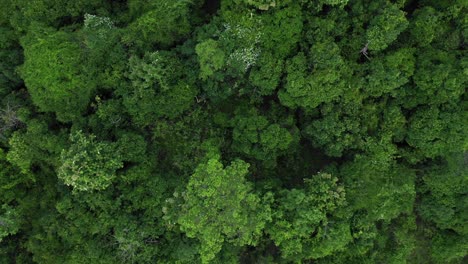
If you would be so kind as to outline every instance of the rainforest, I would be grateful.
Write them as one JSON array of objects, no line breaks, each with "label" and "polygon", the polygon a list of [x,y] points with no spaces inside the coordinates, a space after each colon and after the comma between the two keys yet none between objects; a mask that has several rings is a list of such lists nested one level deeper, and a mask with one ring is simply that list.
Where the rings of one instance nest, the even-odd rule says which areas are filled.
[{"label": "rainforest", "polygon": [[0,263],[83,264],[150,263],[289,264],[409,264],[468,263],[468,55],[468,0],[12,0],[2,0],[0,7]]}]

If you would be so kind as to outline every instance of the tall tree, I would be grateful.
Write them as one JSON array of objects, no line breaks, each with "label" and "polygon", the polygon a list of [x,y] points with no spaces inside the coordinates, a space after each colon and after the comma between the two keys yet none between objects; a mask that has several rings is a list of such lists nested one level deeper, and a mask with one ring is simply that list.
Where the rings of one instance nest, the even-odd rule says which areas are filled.
[{"label": "tall tree", "polygon": [[65,122],[75,120],[80,117],[86,109],[96,86],[96,81],[87,77],[83,70],[84,57],[82,55],[82,51],[78,42],[73,34],[62,31],[57,31],[46,28],[37,28],[22,39],[21,42],[24,49],[25,61],[21,69],[21,75],[32,98],[33,103],[42,111],[56,113],[58,119]]},{"label": "tall tree", "polygon": [[252,245],[256,244],[265,224],[270,218],[269,207],[264,205],[258,195],[253,192],[251,184],[245,180],[250,165],[241,160],[235,160],[228,166],[224,168],[218,157],[212,157],[207,162],[200,164],[190,178],[185,191],[181,194],[183,202],[177,210],[181,210],[176,220],[182,231],[186,232],[187,236],[197,238],[201,243],[200,253],[203,263],[209,263],[221,249],[224,243],[230,243],[237,246]]}]

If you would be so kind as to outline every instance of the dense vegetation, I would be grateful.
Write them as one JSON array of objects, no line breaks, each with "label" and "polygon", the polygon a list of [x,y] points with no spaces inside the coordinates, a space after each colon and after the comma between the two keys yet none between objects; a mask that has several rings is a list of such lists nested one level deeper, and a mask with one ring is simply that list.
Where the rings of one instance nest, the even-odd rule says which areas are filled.
[{"label": "dense vegetation", "polygon": [[0,263],[343,263],[466,263],[468,248],[468,104],[466,90],[468,82],[468,2],[464,0],[132,0],[3,0],[0,9]]}]

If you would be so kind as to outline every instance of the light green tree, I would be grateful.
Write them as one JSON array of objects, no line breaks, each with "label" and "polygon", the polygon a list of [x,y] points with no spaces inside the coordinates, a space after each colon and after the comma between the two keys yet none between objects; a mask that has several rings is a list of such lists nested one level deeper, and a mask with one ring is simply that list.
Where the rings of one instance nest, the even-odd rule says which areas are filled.
[{"label": "light green tree", "polygon": [[270,219],[269,208],[264,206],[259,196],[253,192],[251,184],[245,178],[248,173],[249,164],[241,160],[235,160],[228,166],[224,168],[218,157],[214,157],[199,165],[189,180],[186,190],[182,195],[183,203],[180,208],[180,214],[177,221],[182,231],[186,232],[187,236],[197,238],[201,243],[201,257],[203,263],[209,263],[221,249],[224,243],[231,243],[237,246],[255,245],[261,235],[264,225]]},{"label": "light green tree", "polygon": [[77,131],[70,134],[71,145],[67,150],[63,150],[61,157],[61,165],[58,169],[58,177],[67,185],[78,191],[90,191],[106,189],[112,182],[116,175],[116,170],[123,167],[122,160],[114,144],[107,142],[100,142],[96,141],[96,137],[93,135],[86,136],[82,131]]},{"label": "light green tree", "polygon": [[195,49],[199,59],[200,69],[200,78],[205,79],[213,74],[217,71],[221,69],[225,64],[225,57],[223,51],[219,47],[218,42],[212,39],[207,40],[198,44]]},{"label": "light green tree", "polygon": [[84,59],[79,43],[74,38],[73,34],[62,31],[56,31],[49,29],[37,28],[21,40],[24,51],[25,60],[24,65],[20,68],[21,75],[32,98],[33,103],[42,111],[47,112],[56,112],[58,120],[65,121],[71,121],[77,119],[86,108],[95,89],[95,82],[84,74],[82,66]]}]

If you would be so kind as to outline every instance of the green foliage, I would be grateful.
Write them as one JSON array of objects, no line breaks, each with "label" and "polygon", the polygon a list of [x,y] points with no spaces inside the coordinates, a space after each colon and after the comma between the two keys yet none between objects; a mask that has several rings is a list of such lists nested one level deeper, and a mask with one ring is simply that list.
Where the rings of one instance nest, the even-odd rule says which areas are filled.
[{"label": "green foliage", "polygon": [[346,223],[336,222],[330,216],[340,207],[345,206],[345,192],[343,187],[337,184],[337,178],[325,173],[320,173],[309,179],[304,179],[304,189],[283,190],[280,194],[277,203],[279,208],[274,208],[273,221],[267,231],[274,242],[281,250],[282,256],[288,259],[295,260],[324,257],[333,253],[333,251],[342,250],[350,240],[349,228]]},{"label": "green foliage", "polygon": [[274,0],[245,0],[244,2],[250,5],[254,6],[260,10],[268,10],[268,9],[276,7],[277,3],[276,2],[278,1]]},{"label": "green foliage", "polygon": [[[189,18],[190,8],[190,1],[183,0],[181,1],[175,1],[159,0],[146,4],[149,6],[149,10],[137,18],[129,26],[123,38],[124,43],[133,44],[146,49],[155,44],[165,47],[171,46],[171,45],[187,36],[191,29]],[[138,1],[130,1],[130,6],[135,6],[135,2],[142,2],[137,0]]]},{"label": "green foliage", "polygon": [[6,159],[5,151],[0,148],[0,201],[3,203],[8,204],[16,200],[24,194],[23,188],[32,182],[34,179],[31,174],[22,173],[15,167],[10,164]]},{"label": "green foliage", "polygon": [[321,118],[314,119],[310,124],[306,123],[307,126],[303,130],[306,137],[311,139],[312,143],[317,147],[323,148],[327,155],[338,157],[342,156],[344,150],[355,149],[364,149],[363,145],[368,133],[376,128],[378,122],[377,113],[379,113],[377,106],[371,103],[365,105],[355,102],[339,104],[325,104],[321,109]]},{"label": "green foliage", "polygon": [[343,6],[347,4],[349,0],[322,0],[321,2],[325,4],[332,5],[343,5]]},{"label": "green foliage", "polygon": [[[270,217],[268,208],[263,206],[259,197],[253,192],[250,184],[245,179],[250,165],[241,160],[234,161],[225,169],[217,156],[199,165],[189,180],[186,191],[181,194],[184,201],[180,208],[180,215],[177,220],[181,228],[188,236],[199,239],[201,243],[201,253],[202,263],[208,263],[220,251],[224,241],[239,246],[246,245],[255,245],[263,227]],[[175,193],[175,198],[180,194]]]},{"label": "green foliage", "polygon": [[421,152],[424,156],[432,158],[439,156],[443,156],[453,152],[460,152],[466,150],[468,143],[465,134],[467,123],[467,112],[456,106],[444,106],[441,109],[433,106],[427,107],[427,106],[417,110],[411,117],[409,121],[408,134],[406,141],[411,146],[417,149],[417,152]]},{"label": "green foliage", "polygon": [[[219,147],[222,142],[221,136],[223,132],[218,129],[213,127],[211,115],[205,112],[202,109],[198,108],[184,116],[178,121],[161,121],[157,123],[153,131],[153,138],[158,143],[158,147],[165,150],[164,153],[163,164],[171,167],[171,169],[176,170],[178,175],[191,174],[196,167],[204,158],[207,153],[211,153],[213,147]],[[192,129],[186,129],[190,127]]]},{"label": "green foliage", "polygon": [[79,45],[70,33],[45,29],[41,29],[41,31],[28,35],[22,39],[22,45],[24,49],[25,60],[24,64],[21,68],[21,75],[31,95],[33,103],[38,106],[41,111],[48,112],[55,112],[61,121],[70,121],[77,118],[83,113],[87,106],[91,96],[95,88],[95,83],[87,78],[84,74],[82,66],[83,60],[82,53]]},{"label": "green foliage", "polygon": [[137,0],[119,1],[3,0],[0,15],[0,263],[8,263],[352,263],[464,263],[468,250],[467,110],[466,95],[468,61],[465,48],[468,35],[466,1],[430,0],[419,1],[307,0]]},{"label": "green foliage", "polygon": [[253,67],[250,73],[249,78],[253,85],[259,88],[258,91],[259,94],[264,96],[273,94],[279,84],[281,79],[281,75],[283,72],[284,64],[283,60],[276,59],[272,54],[263,53],[260,57],[258,63],[262,67]]},{"label": "green foliage", "polygon": [[2,205],[2,207],[0,211],[0,243],[6,236],[11,235],[13,235],[17,233],[20,227],[19,223],[20,223],[19,215],[17,211],[9,206],[5,205]]},{"label": "green foliage", "polygon": [[62,149],[65,144],[65,140],[64,133],[51,133],[48,129],[46,119],[42,120],[33,119],[28,121],[28,126],[26,131],[20,130],[13,133],[9,140],[10,148],[6,156],[8,161],[20,169],[21,173],[27,174],[31,176],[32,168],[41,164],[51,166],[56,166],[58,162],[58,158]]},{"label": "green foliage", "polygon": [[262,17],[264,28],[260,38],[262,49],[274,54],[274,57],[281,59],[291,55],[295,50],[301,38],[301,32],[304,26],[302,10],[298,5],[292,5],[285,8],[275,10],[273,14],[269,16]]},{"label": "green foliage", "polygon": [[20,84],[21,80],[18,75],[15,69],[22,61],[22,54],[20,48],[18,44],[17,35],[15,31],[9,27],[0,24],[0,89],[0,97],[4,97],[9,93],[11,88],[14,88]]},{"label": "green foliage", "polygon": [[396,40],[399,34],[407,28],[409,23],[405,17],[405,13],[401,10],[399,10],[397,6],[393,4],[389,4],[389,5],[382,9],[382,13],[374,16],[370,23],[369,29],[367,31],[367,40],[369,44],[369,49],[377,51],[384,50],[392,43]]},{"label": "green foliage", "polygon": [[430,45],[433,40],[440,34],[439,26],[439,15],[437,11],[433,8],[428,6],[422,8],[415,11],[414,14],[415,17],[410,27],[410,31],[415,42],[422,46],[426,46]]},{"label": "green foliage", "polygon": [[460,64],[461,60],[457,60],[454,55],[444,51],[431,49],[427,50],[423,50],[419,55],[418,62],[416,65],[416,70],[413,77],[414,82],[417,88],[414,92],[417,93],[418,97],[414,98],[419,103],[431,102],[431,104],[441,104],[449,102],[454,102],[463,95],[467,82],[467,78],[462,76],[464,74],[460,70]]},{"label": "green foliage", "polygon": [[119,136],[117,143],[116,141],[118,152],[122,156],[122,160],[134,162],[139,162],[145,156],[147,145],[147,143],[144,138],[140,135],[136,133],[127,132]]},{"label": "green foliage", "polygon": [[275,123],[270,123],[266,117],[259,115],[255,109],[251,109],[244,112],[240,109],[239,109],[236,116],[232,121],[232,125],[234,126],[232,134],[233,140],[232,148],[233,150],[259,160],[265,161],[268,166],[274,166],[276,163],[276,158],[285,153],[296,145],[298,141],[297,134],[293,129],[287,129]]},{"label": "green foliage", "polygon": [[468,229],[465,223],[468,221],[467,206],[467,191],[465,187],[468,183],[468,170],[463,155],[452,155],[447,160],[446,164],[436,165],[429,169],[422,178],[424,183],[422,186],[425,195],[422,198],[422,202],[419,209],[422,217],[428,221],[434,222],[438,228],[452,230],[461,235],[468,235]]},{"label": "green foliage", "polygon": [[86,136],[80,130],[70,135],[71,146],[61,154],[61,162],[62,164],[58,170],[58,177],[63,180],[66,185],[72,186],[74,190],[81,191],[85,191],[102,190],[108,187],[116,176],[115,174],[117,169],[122,168],[122,158],[116,152],[116,147],[111,143],[97,142],[94,135]]},{"label": "green foliage", "polygon": [[130,58],[130,63],[128,77],[131,81],[131,87],[122,86],[118,91],[123,98],[123,103],[129,113],[133,118],[136,124],[143,126],[154,123],[157,118],[162,117],[175,118],[190,107],[194,100],[196,94],[196,90],[183,80],[184,74],[183,67],[172,54],[165,52],[153,52],[145,55],[142,59],[135,57]]},{"label": "green foliage", "polygon": [[385,93],[393,93],[393,90],[403,86],[408,83],[415,70],[415,65],[414,50],[410,49],[400,49],[393,54],[387,54],[384,60],[374,59],[370,62],[369,67],[370,74],[367,77],[368,82],[364,88],[371,96],[380,96]]},{"label": "green foliage", "polygon": [[[287,82],[285,86],[285,90],[280,91],[279,96],[282,104],[291,108],[302,107],[307,109],[311,109],[315,108],[322,103],[330,102],[334,99],[341,95],[345,85],[343,78],[347,70],[343,60],[339,54],[339,47],[333,43],[317,43],[311,47],[310,52],[311,56],[308,60],[304,54],[300,53],[293,58],[287,66]],[[312,63],[313,70],[308,70],[311,68],[309,63]]]},{"label": "green foliage", "polygon": [[468,241],[466,235],[462,236],[457,236],[452,233],[448,232],[446,233],[438,234],[433,238],[431,250],[432,252],[431,256],[435,263],[463,263],[463,258],[466,258],[466,253],[468,249]]},{"label": "green foliage", "polygon": [[206,78],[211,76],[217,71],[221,69],[225,65],[225,61],[224,54],[219,48],[218,42],[209,38],[208,40],[198,44],[195,49],[196,52],[199,58],[200,68],[200,78],[205,80]]},{"label": "green foliage", "polygon": [[25,0],[6,0],[5,2],[10,5],[7,9],[11,11],[9,18],[11,25],[18,31],[23,32],[29,30],[30,25],[38,22],[48,26],[57,27],[61,26],[66,23],[67,20],[75,21],[87,12],[107,13],[106,8],[109,8],[109,3],[105,1],[93,0],[62,1],[52,0],[38,0],[33,2]]},{"label": "green foliage", "polygon": [[126,69],[127,58],[122,44],[119,40],[120,34],[121,31],[116,27],[111,19],[107,17],[100,17],[93,15],[85,14],[83,28],[80,33],[80,37],[82,42],[86,47],[84,51],[86,66],[84,70],[88,76],[92,76],[97,82],[98,88],[114,88],[119,85],[123,80],[123,76],[122,72]]},{"label": "green foliage", "polygon": [[235,94],[240,95],[250,93],[252,89],[249,84],[242,80],[248,75],[250,69],[256,65],[262,52],[261,47],[259,45],[263,33],[256,29],[263,28],[263,24],[261,20],[250,15],[246,12],[235,12],[230,10],[225,12],[223,20],[215,19],[213,23],[201,29],[196,39],[201,39],[195,47],[196,54],[198,55],[198,63],[200,66],[200,72],[199,77],[203,81],[201,85],[208,98],[216,103],[220,102]]},{"label": "green foliage", "polygon": [[348,199],[350,206],[356,210],[363,209],[368,210],[368,217],[375,221],[377,220],[388,221],[397,217],[403,213],[411,213],[415,197],[414,172],[410,171],[406,168],[399,166],[391,165],[391,162],[374,158],[366,157],[357,157],[354,162],[344,166],[342,173],[346,178],[346,188],[348,192]]}]

